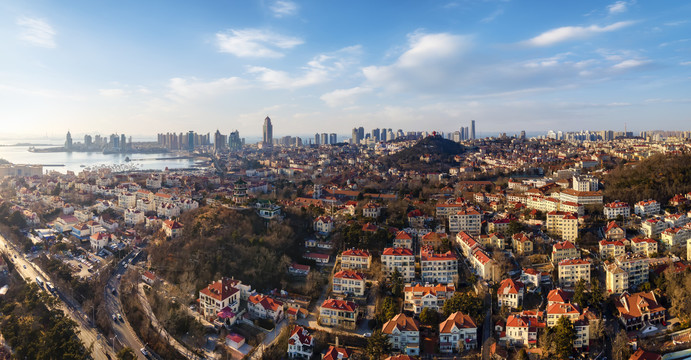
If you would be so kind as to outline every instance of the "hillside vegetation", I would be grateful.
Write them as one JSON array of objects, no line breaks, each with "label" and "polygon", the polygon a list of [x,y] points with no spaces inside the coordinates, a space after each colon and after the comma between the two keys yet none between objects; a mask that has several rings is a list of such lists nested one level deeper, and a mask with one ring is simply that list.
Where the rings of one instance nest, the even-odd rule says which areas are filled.
[{"label": "hillside vegetation", "polygon": [[[439,136],[427,136],[413,146],[392,155],[387,156],[382,159],[382,164],[386,167],[394,167],[403,170],[432,171],[447,171],[454,163],[454,156],[459,155],[465,152],[465,147],[456,142],[445,139]],[[420,157],[427,154],[430,155],[430,162],[421,161]]]},{"label": "hillside vegetation", "polygon": [[604,179],[605,183],[604,197],[608,201],[619,200],[627,202],[631,205],[641,200],[654,199],[663,205],[676,194],[691,192],[691,155],[655,155],[633,166],[620,166],[609,173]]}]

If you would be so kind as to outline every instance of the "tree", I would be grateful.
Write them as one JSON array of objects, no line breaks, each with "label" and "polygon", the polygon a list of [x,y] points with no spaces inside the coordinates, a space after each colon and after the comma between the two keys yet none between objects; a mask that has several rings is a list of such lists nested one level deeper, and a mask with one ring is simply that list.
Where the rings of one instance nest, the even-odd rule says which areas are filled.
[{"label": "tree", "polygon": [[573,299],[576,304],[577,304],[582,308],[584,308],[588,302],[588,294],[586,294],[585,289],[585,279],[580,279],[576,284],[574,292],[574,295]]},{"label": "tree", "polygon": [[379,360],[383,354],[388,354],[391,350],[391,345],[387,336],[380,330],[375,330],[372,334],[368,339],[367,344],[365,351],[370,360]]},{"label": "tree", "polygon": [[598,279],[594,278],[591,283],[592,283],[591,291],[590,296],[590,303],[592,307],[599,309],[597,310],[602,310],[605,299]]},{"label": "tree", "polygon": [[137,356],[135,352],[132,348],[128,347],[124,347],[116,355],[118,360],[133,360],[137,359]]},{"label": "tree", "polygon": [[629,340],[626,331],[622,329],[617,334],[612,344],[612,354],[613,360],[626,360],[630,358],[631,353],[629,345]]},{"label": "tree", "polygon": [[443,314],[448,317],[451,314],[459,311],[469,315],[477,321],[477,323],[481,323],[484,318],[483,301],[478,297],[468,292],[464,293],[457,293],[445,302],[443,308]]},{"label": "tree", "polygon": [[395,301],[392,297],[387,297],[381,302],[377,316],[377,319],[381,325],[382,324],[385,323],[391,319],[396,315],[397,311],[397,307]]},{"label": "tree", "polygon": [[420,321],[427,325],[438,325],[439,321],[438,316],[438,312],[432,308],[426,307],[421,311],[420,317]]},{"label": "tree", "polygon": [[395,267],[394,271],[391,276],[391,289],[392,293],[395,297],[400,298],[403,296],[404,286],[404,284],[402,276],[397,267],[396,269]]},{"label": "tree", "polygon": [[525,349],[523,348],[521,348],[518,353],[517,356],[517,360],[529,360],[529,358]]},{"label": "tree", "polygon": [[555,336],[554,338],[556,354],[559,359],[568,359],[573,351],[573,345],[576,335],[574,327],[571,321],[566,317],[560,317],[555,327]]}]

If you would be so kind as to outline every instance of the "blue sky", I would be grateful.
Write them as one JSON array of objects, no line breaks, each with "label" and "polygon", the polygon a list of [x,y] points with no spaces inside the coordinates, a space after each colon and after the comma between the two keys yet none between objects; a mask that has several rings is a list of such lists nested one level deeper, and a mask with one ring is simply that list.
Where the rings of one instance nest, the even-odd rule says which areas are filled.
[{"label": "blue sky", "polygon": [[243,136],[259,135],[264,116],[273,118],[275,136],[333,132],[347,135],[354,126],[453,131],[475,119],[478,132],[604,129],[641,131],[646,129],[691,130],[691,3],[684,1],[403,1],[291,1],[287,0],[186,2],[178,1],[0,1],[0,120],[5,135],[61,135],[68,129],[77,134],[123,132],[140,136],[167,131],[229,132],[238,128]]}]

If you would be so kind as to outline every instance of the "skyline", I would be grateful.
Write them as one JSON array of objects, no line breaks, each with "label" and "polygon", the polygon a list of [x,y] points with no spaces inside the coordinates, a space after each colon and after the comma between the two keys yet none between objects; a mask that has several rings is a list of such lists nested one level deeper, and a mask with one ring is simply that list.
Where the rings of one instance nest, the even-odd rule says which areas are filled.
[{"label": "skyline", "polygon": [[681,2],[645,3],[633,1],[554,3],[526,6],[515,1],[399,2],[396,7],[364,2],[326,3],[315,1],[296,2],[280,0],[204,5],[165,2],[102,4],[72,1],[68,7],[41,1],[21,3],[0,2],[0,38],[5,56],[0,57],[0,114],[4,136],[45,135],[59,136],[71,128],[73,133],[130,133],[138,137],[163,131],[213,133],[218,129],[224,134],[236,129],[248,137],[261,136],[263,119],[268,115],[273,120],[275,136],[330,132],[349,135],[351,127],[456,130],[476,119],[478,133],[598,130],[645,130],[690,130],[691,90],[691,39],[684,36],[690,29],[691,4]]}]

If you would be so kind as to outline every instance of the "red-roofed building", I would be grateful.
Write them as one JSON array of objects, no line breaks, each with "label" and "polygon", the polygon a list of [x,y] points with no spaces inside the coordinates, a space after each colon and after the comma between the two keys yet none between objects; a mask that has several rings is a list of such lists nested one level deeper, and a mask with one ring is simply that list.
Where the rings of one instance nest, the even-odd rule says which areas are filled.
[{"label": "red-roofed building", "polygon": [[404,288],[404,310],[412,312],[419,315],[424,308],[429,308],[437,311],[441,311],[446,300],[452,297],[455,292],[455,286],[451,284],[444,285],[440,284],[433,285],[429,284],[424,285],[416,284],[409,285]]},{"label": "red-roofed building", "polygon": [[519,281],[515,281],[510,278],[506,278],[501,282],[497,291],[498,306],[507,306],[510,308],[518,308],[521,304],[523,299],[524,291],[524,284]]},{"label": "red-roofed building", "polygon": [[465,210],[461,210],[449,215],[448,217],[449,223],[449,231],[452,233],[456,233],[462,231],[466,232],[471,235],[480,235],[481,231],[481,214],[477,211],[473,209],[469,209]]},{"label": "red-roofed building", "polygon": [[574,244],[570,241],[566,240],[566,241],[559,242],[553,245],[553,248],[551,256],[553,265],[562,261],[567,259],[571,259],[580,257],[579,251]]},{"label": "red-roofed building", "polygon": [[641,292],[632,294],[624,293],[615,301],[615,304],[621,324],[629,331],[635,330],[650,324],[657,324],[665,320],[666,314],[666,309],[659,304],[655,294],[652,292]]},{"label": "red-roofed building", "polygon": [[527,234],[523,233],[517,233],[512,236],[512,245],[513,249],[518,255],[523,255],[532,254],[534,245],[532,240]]},{"label": "red-roofed building", "polygon": [[329,216],[320,216],[315,219],[315,220],[313,224],[314,230],[320,233],[325,235],[330,233],[333,231],[334,227],[334,223],[333,219]]},{"label": "red-roofed building", "polygon": [[643,350],[643,349],[640,348],[635,351],[628,360],[662,360],[662,356],[660,354]]},{"label": "red-roofed building", "polygon": [[248,308],[250,315],[256,318],[271,319],[276,323],[282,319],[284,314],[283,309],[283,303],[265,295],[259,294],[248,297]]},{"label": "red-roofed building", "polygon": [[628,203],[617,201],[615,201],[604,205],[603,214],[608,219],[613,219],[619,216],[626,218],[630,216],[630,208]]},{"label": "red-roofed building", "polygon": [[345,269],[338,272],[333,275],[332,284],[332,292],[340,294],[352,294],[356,296],[364,296],[365,288],[365,275],[352,270]]},{"label": "red-roofed building", "polygon": [[635,214],[643,218],[660,213],[661,208],[659,203],[655,200],[647,200],[643,201],[640,201],[634,205],[634,210]]},{"label": "red-roofed building", "polygon": [[649,257],[654,253],[658,253],[658,243],[656,240],[649,238],[645,238],[637,237],[630,240],[631,245],[631,249],[633,253],[643,254]]},{"label": "red-roofed building", "polygon": [[575,241],[578,236],[578,216],[574,213],[556,211],[552,211],[547,214],[545,223],[547,231],[552,234],[560,237],[565,240]]},{"label": "red-roofed building", "polygon": [[237,314],[239,309],[240,290],[235,287],[237,281],[227,278],[222,278],[221,280],[213,282],[205,288],[201,289],[199,293],[199,304],[202,315],[208,319],[213,319],[222,310],[227,307],[234,313]]},{"label": "red-roofed building", "polygon": [[345,360],[349,359],[353,352],[350,350],[342,347],[334,346],[330,346],[327,350],[322,356],[322,360]]},{"label": "red-roofed building", "polygon": [[412,251],[409,248],[396,247],[392,248],[385,248],[381,256],[381,261],[383,265],[383,269],[386,275],[391,275],[396,268],[400,272],[405,282],[408,282],[413,280],[415,276],[415,257]]},{"label": "red-roofed building", "polygon": [[599,248],[600,258],[605,259],[610,258],[614,258],[624,254],[625,252],[625,244],[620,240],[610,240],[604,239],[599,242]]},{"label": "red-roofed building", "polygon": [[558,264],[559,282],[560,286],[570,287],[574,286],[579,280],[584,279],[588,284],[590,281],[591,264],[589,260],[577,259],[570,259],[568,260],[564,260]]},{"label": "red-roofed building", "polygon": [[548,306],[553,304],[566,303],[570,302],[571,298],[573,297],[573,293],[564,291],[562,288],[555,288],[549,292],[547,298]]},{"label": "red-roofed building", "polygon": [[344,250],[341,256],[341,268],[346,269],[360,270],[361,269],[369,269],[371,264],[372,256],[367,250],[354,249]]},{"label": "red-roofed building", "polygon": [[406,316],[406,315],[402,313],[395,316],[383,325],[382,329],[382,333],[386,335],[393,349],[398,350],[408,355],[412,355],[416,356],[420,354],[420,343],[419,324],[414,318]]},{"label": "red-roofed building", "polygon": [[316,263],[321,265],[329,263],[330,257],[328,254],[324,254],[308,252],[303,254],[303,258],[306,259],[315,261]]},{"label": "red-roofed building", "polygon": [[342,327],[346,329],[353,330],[356,328],[356,323],[359,316],[359,309],[356,303],[348,301],[336,299],[327,299],[322,304],[320,308],[319,319],[319,324],[326,326]]},{"label": "red-roofed building", "polygon": [[448,235],[445,233],[430,232],[420,237],[420,246],[428,246],[436,249],[440,248],[443,243],[443,240],[448,240]]},{"label": "red-roofed building", "polygon": [[623,240],[625,237],[625,232],[615,221],[611,221],[605,226],[604,230],[605,238],[609,240]]},{"label": "red-roofed building", "polygon": [[163,223],[163,228],[167,237],[174,238],[175,238],[181,235],[183,230],[183,225],[180,223],[174,220],[165,220]]},{"label": "red-roofed building", "polygon": [[231,334],[226,335],[226,342],[225,340],[226,345],[232,348],[237,350],[245,344],[245,338],[242,336],[238,334],[234,333],[229,333]]},{"label": "red-roofed building", "polygon": [[292,359],[304,359],[306,360],[311,358],[313,353],[313,349],[314,345],[312,336],[308,332],[307,330],[300,326],[296,325],[290,335],[288,342],[288,346],[287,355]]},{"label": "red-roofed building", "polygon": [[508,343],[512,345],[521,345],[525,347],[535,347],[537,344],[538,331],[546,326],[545,322],[541,322],[537,315],[519,314],[513,314],[508,317],[506,325],[505,337]]},{"label": "red-roofed building", "polygon": [[455,283],[458,278],[458,258],[454,252],[450,251],[443,253],[435,253],[433,249],[427,248],[421,248],[420,262],[421,264],[421,277],[423,282],[436,283]]},{"label": "red-roofed building", "polygon": [[393,246],[395,247],[412,249],[413,238],[406,231],[400,230],[396,235],[393,241]]},{"label": "red-roofed building", "polygon": [[446,353],[459,352],[466,350],[477,348],[477,327],[474,321],[469,315],[460,312],[456,312],[449,315],[446,320],[439,324],[439,331],[440,353]]}]

